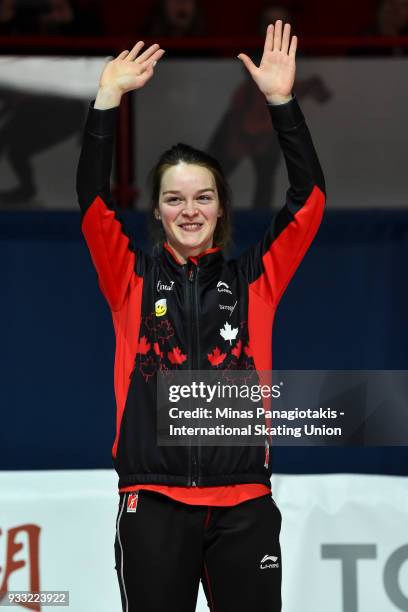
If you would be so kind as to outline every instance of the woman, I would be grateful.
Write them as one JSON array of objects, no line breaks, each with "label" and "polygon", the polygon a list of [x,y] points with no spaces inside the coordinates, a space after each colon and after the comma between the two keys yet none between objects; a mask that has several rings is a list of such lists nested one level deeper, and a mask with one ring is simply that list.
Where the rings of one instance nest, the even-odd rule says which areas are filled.
[{"label": "woman", "polygon": [[98,276],[99,286],[111,309],[116,338],[114,385],[117,405],[116,436],[111,453],[119,478],[119,505],[116,524],[115,557],[123,608],[126,612],[166,609],[193,612],[201,577],[210,609],[219,612],[258,610],[281,611],[281,563],[279,537],[282,517],[271,495],[269,447],[241,446],[232,447],[162,446],[156,445],[156,373],[176,370],[271,369],[272,322],[279,299],[317,231],[324,207],[324,179],[308,128],[292,90],[295,73],[296,36],[290,37],[290,24],[268,25],[261,64],[257,68],[246,54],[239,55],[264,96],[284,154],[290,182],[286,202],[259,243],[234,260],[225,261],[222,252],[229,235],[229,189],[217,160],[182,143],[163,153],[152,172],[152,216],[164,235],[159,252],[150,257],[131,242],[112,202],[109,186],[117,110],[123,93],[143,87],[153,75],[154,66],[164,53],[156,43],[140,54],[144,43],[139,41],[130,52],[124,51],[104,68],[96,100],[90,107],[78,171],[77,186],[82,215],[82,227]]}]

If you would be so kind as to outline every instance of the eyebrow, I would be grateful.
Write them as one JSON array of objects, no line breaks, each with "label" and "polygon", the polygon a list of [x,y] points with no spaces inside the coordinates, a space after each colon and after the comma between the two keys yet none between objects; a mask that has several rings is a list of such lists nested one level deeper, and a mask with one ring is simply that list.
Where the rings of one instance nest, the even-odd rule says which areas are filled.
[{"label": "eyebrow", "polygon": [[[212,188],[206,188],[198,190],[198,193],[202,192],[209,191],[215,192],[216,191]],[[169,191],[164,191],[163,194],[164,195],[168,193],[181,193],[181,191],[177,190],[167,190]]]}]

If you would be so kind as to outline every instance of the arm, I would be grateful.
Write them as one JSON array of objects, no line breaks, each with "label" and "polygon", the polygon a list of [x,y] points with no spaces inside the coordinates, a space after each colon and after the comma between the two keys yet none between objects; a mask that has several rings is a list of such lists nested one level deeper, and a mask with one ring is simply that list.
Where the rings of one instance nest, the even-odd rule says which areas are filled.
[{"label": "arm", "polygon": [[[143,44],[138,42],[129,54],[127,50],[107,64],[102,75],[99,89],[95,102],[90,105],[86,122],[77,172],[77,190],[78,200],[81,211],[81,229],[87,243],[98,277],[99,286],[112,310],[118,310],[123,303],[136,267],[143,255],[131,242],[112,198],[110,188],[110,179],[118,110],[123,93],[143,86],[153,74],[153,63],[164,53],[154,44],[137,59],[137,54]],[[144,267],[140,263],[139,270]]]},{"label": "arm", "polygon": [[239,257],[238,262],[253,290],[267,301],[276,306],[312,241],[320,224],[325,203],[325,185],[323,173],[304,117],[297,100],[291,93],[295,71],[294,60],[296,48],[296,40],[294,36],[289,49],[289,40],[290,26],[286,24],[282,39],[281,22],[277,22],[273,37],[273,26],[269,26],[265,44],[265,49],[262,61],[267,74],[254,73],[266,96],[266,102],[284,157],[290,185],[286,195],[286,201],[282,209],[276,214],[262,239]]}]

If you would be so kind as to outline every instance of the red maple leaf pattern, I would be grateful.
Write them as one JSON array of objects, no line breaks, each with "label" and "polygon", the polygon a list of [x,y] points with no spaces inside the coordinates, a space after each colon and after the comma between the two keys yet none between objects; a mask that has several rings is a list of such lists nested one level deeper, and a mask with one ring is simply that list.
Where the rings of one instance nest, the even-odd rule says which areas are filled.
[{"label": "red maple leaf pattern", "polygon": [[221,364],[224,360],[226,357],[226,353],[221,353],[220,349],[216,346],[211,353],[207,354],[207,357],[212,366],[217,366]]},{"label": "red maple leaf pattern", "polygon": [[172,349],[172,351],[169,351],[167,355],[169,360],[173,365],[176,364],[180,364],[184,362],[187,358],[187,356],[181,352],[180,348],[177,346]]},{"label": "red maple leaf pattern", "polygon": [[231,351],[232,354],[238,359],[239,359],[241,353],[242,347],[242,342],[243,341],[239,340]]},{"label": "red maple leaf pattern", "polygon": [[[187,360],[187,355],[183,353],[182,347],[178,344],[174,327],[169,320],[158,321],[155,312],[151,313],[143,318],[144,329],[141,329],[141,335],[138,342],[136,353],[140,355],[139,370],[146,382],[155,375],[158,370],[168,377],[172,376],[174,371]],[[251,371],[255,369],[252,351],[248,337],[247,328],[247,321],[239,321],[239,327],[240,339],[236,338],[234,346],[224,352],[216,345],[207,356],[208,362],[212,367],[225,372],[225,378],[232,382],[237,380],[234,371],[243,370],[248,373],[243,375],[243,380],[252,380]],[[135,370],[130,373],[131,378]]]},{"label": "red maple leaf pattern", "polygon": [[156,355],[158,355],[160,358],[161,360],[163,357],[163,353],[164,352],[160,351],[159,343],[158,342],[154,342],[153,349]]},{"label": "red maple leaf pattern", "polygon": [[149,378],[153,376],[156,370],[156,363],[154,358],[153,357],[149,357],[140,362],[139,367],[140,370],[146,382],[147,382]]},{"label": "red maple leaf pattern", "polygon": [[250,357],[252,356],[252,351],[249,345],[249,344],[244,347],[244,351],[247,356]]},{"label": "red maple leaf pattern", "polygon": [[147,341],[147,340],[146,336],[142,336],[138,344],[137,351],[141,354],[145,355],[151,348],[151,343]]},{"label": "red maple leaf pattern", "polygon": [[174,335],[174,329],[170,322],[167,320],[165,320],[160,322],[160,323],[157,327],[157,337],[164,342]]},{"label": "red maple leaf pattern", "polygon": [[174,378],[174,374],[175,370],[174,369],[170,369],[163,361],[160,361],[159,368],[160,371],[162,375],[166,377],[168,380]]},{"label": "red maple leaf pattern", "polygon": [[153,312],[148,315],[149,316],[144,317],[144,323],[148,330],[154,331],[156,327],[156,317],[154,312]]}]

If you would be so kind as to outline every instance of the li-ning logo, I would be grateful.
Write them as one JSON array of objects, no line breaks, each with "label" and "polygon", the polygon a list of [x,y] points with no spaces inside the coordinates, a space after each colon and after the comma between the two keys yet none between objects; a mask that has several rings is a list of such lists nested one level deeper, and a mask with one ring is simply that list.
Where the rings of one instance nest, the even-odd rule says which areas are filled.
[{"label": "li-ning logo", "polygon": [[231,316],[237,304],[237,300],[234,304],[235,305],[225,305],[219,304],[220,311],[221,310],[228,310],[230,311],[230,315],[228,316]]},{"label": "li-ning logo", "polygon": [[137,508],[138,498],[138,493],[130,493],[128,494],[127,505],[127,512],[136,512]]},{"label": "li-ning logo", "polygon": [[[278,557],[269,555],[264,555],[260,562],[260,569],[274,568],[278,568],[279,567],[279,563],[277,563]],[[268,563],[266,562],[270,561],[273,563]]]},{"label": "li-ning logo", "polygon": [[157,285],[157,291],[171,291],[173,287],[174,283],[174,281],[172,280],[170,285],[165,284],[160,281],[162,280],[158,280]]},{"label": "li-ning logo", "polygon": [[232,294],[232,292],[229,288],[229,285],[226,283],[222,281],[219,281],[217,285],[217,288],[218,292],[223,292],[227,293]]}]

